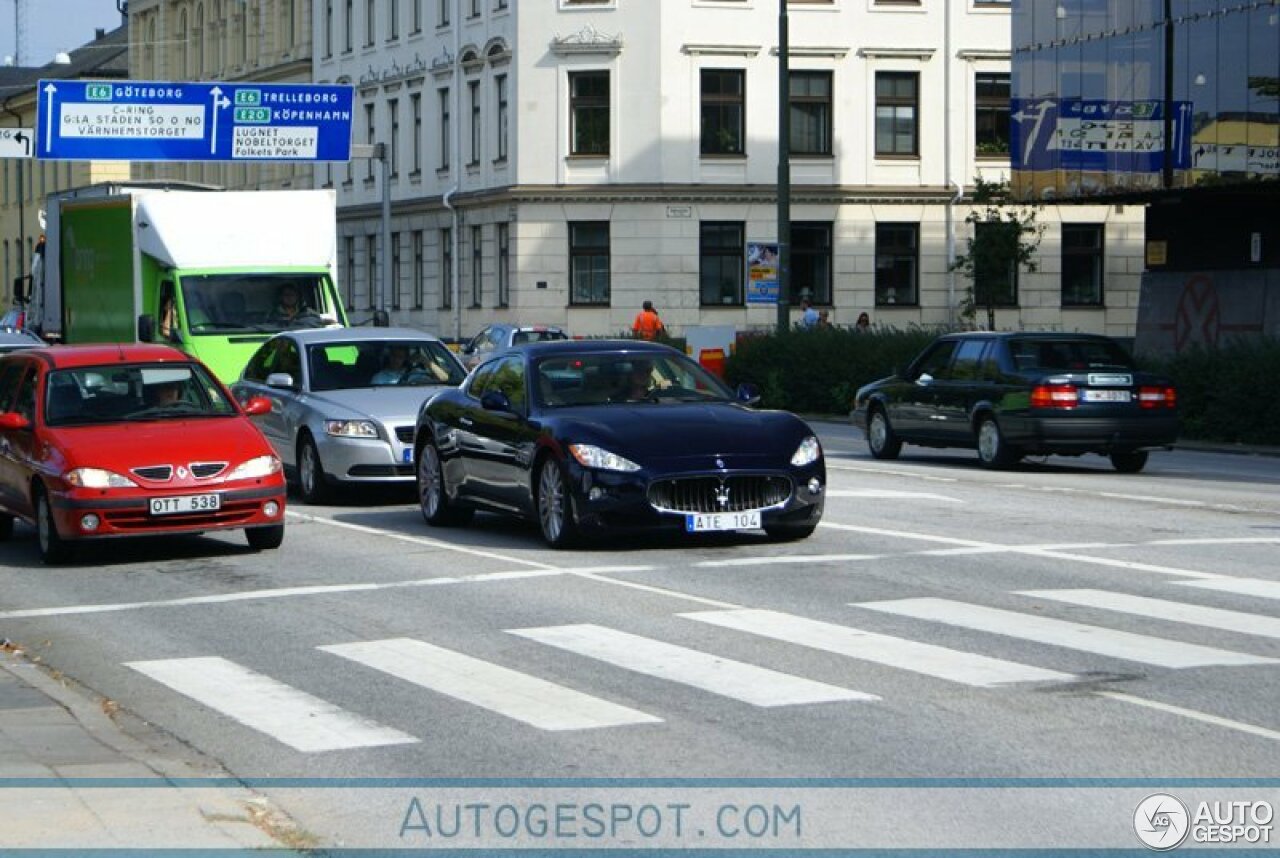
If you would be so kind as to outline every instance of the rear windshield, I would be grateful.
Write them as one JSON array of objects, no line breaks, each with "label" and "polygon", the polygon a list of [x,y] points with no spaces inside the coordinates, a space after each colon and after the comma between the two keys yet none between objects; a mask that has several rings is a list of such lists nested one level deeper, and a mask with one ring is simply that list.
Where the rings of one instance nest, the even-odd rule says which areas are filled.
[{"label": "rear windshield", "polygon": [[1112,341],[1103,339],[1071,339],[1015,338],[1010,341],[1010,352],[1018,370],[1038,370],[1069,371],[1108,368],[1134,369],[1133,361],[1124,349]]},{"label": "rear windshield", "polygon": [[559,330],[518,330],[513,333],[512,345],[518,345],[522,344],[556,340],[567,340],[567,335]]}]

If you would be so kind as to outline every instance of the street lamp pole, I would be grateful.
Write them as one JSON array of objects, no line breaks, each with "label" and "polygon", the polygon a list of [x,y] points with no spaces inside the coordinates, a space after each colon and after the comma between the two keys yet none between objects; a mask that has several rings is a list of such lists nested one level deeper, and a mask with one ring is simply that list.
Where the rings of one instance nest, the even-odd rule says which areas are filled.
[{"label": "street lamp pole", "polygon": [[375,155],[381,162],[382,197],[381,202],[381,253],[383,264],[380,273],[380,290],[378,306],[384,320],[388,318],[389,302],[392,287],[393,259],[391,228],[391,195],[390,188],[391,168],[390,147],[385,143],[377,143],[375,147]]},{"label": "street lamp pole", "polygon": [[1174,27],[1172,12],[1172,0],[1163,0],[1164,26],[1164,59],[1163,128],[1164,150],[1162,181],[1163,188],[1168,189],[1173,188],[1174,172],[1174,130],[1173,111],[1174,67],[1173,56],[1175,48]]},{"label": "street lamp pole", "polygon": [[787,9],[787,0],[779,0],[779,14],[778,143],[777,193],[778,293],[776,322],[778,332],[783,333],[789,329],[789,302],[791,279],[791,227],[790,204],[790,132],[789,27]]}]

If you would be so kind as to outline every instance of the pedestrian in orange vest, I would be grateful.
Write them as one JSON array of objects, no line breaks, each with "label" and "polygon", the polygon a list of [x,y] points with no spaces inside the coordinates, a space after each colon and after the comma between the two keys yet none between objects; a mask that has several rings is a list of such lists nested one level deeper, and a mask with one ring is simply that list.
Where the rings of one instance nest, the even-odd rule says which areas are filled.
[{"label": "pedestrian in orange vest", "polygon": [[647,300],[642,303],[642,309],[635,318],[632,329],[634,336],[638,338],[651,341],[666,333],[665,326],[660,318],[651,301]]}]

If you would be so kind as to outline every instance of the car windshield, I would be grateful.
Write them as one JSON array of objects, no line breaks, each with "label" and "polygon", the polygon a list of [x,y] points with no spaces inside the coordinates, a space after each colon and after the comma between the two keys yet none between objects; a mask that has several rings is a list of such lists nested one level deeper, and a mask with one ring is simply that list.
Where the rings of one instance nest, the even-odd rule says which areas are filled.
[{"label": "car windshield", "polygon": [[311,377],[310,390],[324,391],[383,386],[459,385],[467,374],[445,345],[435,340],[373,340],[337,342],[310,345],[307,349]]},{"label": "car windshield", "polygon": [[194,335],[223,335],[248,331],[273,333],[288,329],[313,328],[335,324],[339,321],[326,307],[324,300],[324,282],[320,276],[311,274],[276,274],[240,273],[231,274],[188,275],[182,278],[182,299],[190,330]]},{"label": "car windshield", "polygon": [[563,331],[552,329],[521,329],[514,331],[512,338],[512,345],[517,345],[556,340],[567,340],[567,336]]},{"label": "car windshield", "polygon": [[156,364],[95,366],[57,370],[50,373],[47,381],[45,405],[45,422],[50,426],[235,416],[239,411],[209,373],[201,366],[194,364]]},{"label": "car windshield", "polygon": [[694,362],[680,355],[660,352],[611,352],[566,355],[544,358],[537,362],[535,372],[539,400],[544,407],[557,407],[646,402],[696,402],[733,400],[732,394],[725,385]]},{"label": "car windshield", "polygon": [[1088,338],[1071,339],[1015,338],[1010,341],[1010,351],[1018,370],[1036,370],[1067,371],[1112,368],[1132,370],[1134,366],[1131,358],[1119,345],[1109,340]]}]

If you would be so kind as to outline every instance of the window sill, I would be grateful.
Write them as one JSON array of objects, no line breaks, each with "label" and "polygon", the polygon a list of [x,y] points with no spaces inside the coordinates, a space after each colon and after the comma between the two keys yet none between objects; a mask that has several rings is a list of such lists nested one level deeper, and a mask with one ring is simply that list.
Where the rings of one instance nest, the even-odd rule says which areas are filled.
[{"label": "window sill", "polygon": [[883,309],[888,310],[901,308],[905,309],[918,310],[921,305],[917,302],[903,302],[883,303],[877,302],[874,306],[878,309]]},{"label": "window sill", "polygon": [[700,310],[714,310],[718,309],[733,310],[741,310],[746,304],[741,301],[733,303],[704,303],[700,304]]},{"label": "window sill", "polygon": [[575,162],[604,162],[608,161],[610,157],[608,153],[600,154],[584,154],[572,153],[566,156],[566,161]]},{"label": "window sill", "polygon": [[878,161],[883,161],[899,163],[908,162],[914,162],[918,163],[921,160],[919,154],[907,154],[885,153],[877,152],[874,157]]},{"label": "window sill", "polygon": [[792,161],[797,160],[824,161],[834,161],[835,157],[833,153],[803,153],[791,152],[790,157]]},{"label": "window sill", "polygon": [[1099,303],[1073,304],[1064,302],[1060,305],[1060,309],[1067,310],[1107,310],[1106,304]]},{"label": "window sill", "polygon": [[976,161],[983,162],[1009,162],[1011,159],[1011,153],[985,153],[977,152],[974,156]]},{"label": "window sill", "polygon": [[744,162],[749,159],[746,153],[712,153],[700,152],[699,156],[701,160],[720,162]]},{"label": "window sill", "polygon": [[505,167],[508,159],[505,157],[501,157],[493,159],[492,164],[495,167]]}]

